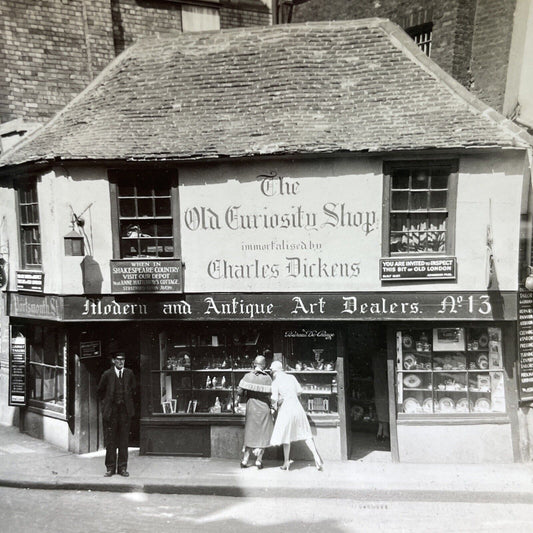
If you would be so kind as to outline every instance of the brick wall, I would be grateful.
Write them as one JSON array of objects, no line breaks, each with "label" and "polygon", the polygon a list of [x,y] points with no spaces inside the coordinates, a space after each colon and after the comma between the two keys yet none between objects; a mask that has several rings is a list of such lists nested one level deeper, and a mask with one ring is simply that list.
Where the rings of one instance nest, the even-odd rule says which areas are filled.
[{"label": "brick wall", "polygon": [[106,15],[105,0],[71,0],[67,2],[59,0],[45,0],[37,2],[30,0],[3,0],[0,4],[0,33],[3,38],[0,59],[0,123],[20,117],[32,121],[42,121],[53,115],[86,86],[91,78],[91,73],[100,70],[113,56],[111,32],[105,30],[103,25],[110,29],[110,20]]},{"label": "brick wall", "polygon": [[293,18],[294,22],[310,20],[337,20],[373,17],[387,18],[405,28],[424,22],[433,22],[432,48],[431,57],[442,68],[464,84],[469,86],[469,67],[471,48],[471,40],[476,0],[392,0],[359,0],[355,1],[337,0],[310,0],[309,2],[296,7]]},{"label": "brick wall", "polygon": [[150,2],[134,0],[111,0],[115,48],[117,55],[137,40],[148,36],[176,32],[181,32],[182,25],[181,18],[181,5],[168,2],[160,2],[154,1]]},{"label": "brick wall", "polygon": [[[119,53],[139,39],[150,35],[181,31],[181,4],[151,0],[0,0],[0,34],[3,40],[0,47],[0,124],[17,118],[29,122],[45,122],[61,109],[75,96]],[[262,0],[232,0],[232,7],[228,8],[222,2],[220,12],[222,28],[241,26],[265,25],[270,23],[270,15]]]},{"label": "brick wall", "polygon": [[271,21],[270,12],[241,9],[234,9],[221,7],[220,12],[220,25],[221,29],[225,29],[237,27],[264,25],[269,25]]},{"label": "brick wall", "polygon": [[516,5],[516,0],[478,0],[475,22],[471,68],[473,84],[470,89],[485,102],[500,111],[502,110],[505,90],[513,23],[513,17]]}]

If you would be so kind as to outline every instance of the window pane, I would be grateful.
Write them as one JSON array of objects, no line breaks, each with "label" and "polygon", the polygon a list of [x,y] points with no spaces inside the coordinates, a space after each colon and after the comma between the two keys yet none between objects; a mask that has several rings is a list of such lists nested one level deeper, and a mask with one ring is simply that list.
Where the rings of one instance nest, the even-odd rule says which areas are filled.
[{"label": "window pane", "polygon": [[394,253],[404,252],[407,251],[407,238],[405,233],[391,233],[390,250]]},{"label": "window pane", "polygon": [[154,216],[153,203],[152,199],[150,198],[148,199],[138,199],[138,216],[141,217],[150,217]]},{"label": "window pane", "polygon": [[155,196],[170,196],[170,189],[168,185],[169,184],[161,183],[156,183],[154,186],[154,192]]},{"label": "window pane", "polygon": [[172,239],[159,239],[159,242],[162,247],[163,250],[160,255],[166,257],[172,257],[174,253],[173,243]]},{"label": "window pane", "polygon": [[428,232],[428,250],[434,252],[445,252],[446,232]]},{"label": "window pane", "polygon": [[392,179],[392,189],[409,189],[409,179],[410,173],[408,169],[399,169],[394,172]]},{"label": "window pane", "polygon": [[119,186],[118,191],[119,197],[133,197],[134,195],[134,187],[129,185],[123,185]]},{"label": "window pane", "polygon": [[170,216],[171,212],[171,205],[170,198],[161,198],[156,201],[156,216]]},{"label": "window pane", "polygon": [[410,224],[408,228],[411,231],[424,231],[428,229],[428,218],[426,214],[414,214],[409,217]]},{"label": "window pane", "polygon": [[425,192],[411,192],[411,202],[410,209],[413,210],[427,209],[428,205],[428,193],[424,191]]},{"label": "window pane", "polygon": [[135,204],[135,200],[131,199],[121,199],[119,202],[119,208],[120,216],[125,217],[136,217]]},{"label": "window pane", "polygon": [[37,365],[30,364],[30,381],[31,397],[38,400],[42,400],[42,394],[43,376],[42,367]]},{"label": "window pane", "polygon": [[429,188],[429,173],[428,169],[417,169],[414,174],[412,181],[412,189],[425,189]]},{"label": "window pane", "polygon": [[448,169],[444,168],[436,168],[432,170],[431,183],[431,189],[448,189],[448,183],[449,173]]},{"label": "window pane", "polygon": [[168,223],[162,223],[157,225],[157,235],[160,236],[167,237],[171,237],[172,235],[172,224]]},{"label": "window pane", "polygon": [[409,193],[407,192],[392,192],[391,204],[392,210],[408,210]]},{"label": "window pane", "polygon": [[446,208],[447,200],[447,191],[432,191],[430,194],[430,207],[433,209]]},{"label": "window pane", "polygon": [[137,186],[137,196],[140,197],[149,197],[153,196],[153,190],[151,184],[142,184],[138,183]]},{"label": "window pane", "polygon": [[446,225],[447,213],[429,214],[429,225],[430,229],[439,230],[443,231],[446,229]]}]

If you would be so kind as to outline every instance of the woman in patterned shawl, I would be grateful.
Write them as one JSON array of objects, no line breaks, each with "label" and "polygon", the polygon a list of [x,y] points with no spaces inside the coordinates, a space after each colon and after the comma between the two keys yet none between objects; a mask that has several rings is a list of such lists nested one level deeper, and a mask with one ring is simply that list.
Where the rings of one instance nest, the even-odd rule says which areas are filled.
[{"label": "woman in patterned shawl", "polygon": [[269,444],[273,428],[273,422],[270,403],[271,399],[272,380],[269,375],[265,372],[266,360],[264,356],[257,356],[254,361],[254,370],[246,374],[239,382],[237,403],[242,395],[246,395],[246,411],[243,452],[244,454],[241,463],[241,468],[247,468],[251,449],[256,457],[255,465],[259,469],[263,468],[262,459],[264,450]]}]

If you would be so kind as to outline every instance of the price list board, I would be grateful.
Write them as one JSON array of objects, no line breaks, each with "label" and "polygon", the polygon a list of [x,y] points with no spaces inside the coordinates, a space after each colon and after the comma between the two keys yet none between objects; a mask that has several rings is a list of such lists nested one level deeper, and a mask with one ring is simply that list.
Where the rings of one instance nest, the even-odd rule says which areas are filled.
[{"label": "price list board", "polygon": [[533,292],[529,291],[520,285],[518,304],[518,332],[519,354],[519,395],[520,401],[528,401],[533,400]]},{"label": "price list board", "polygon": [[10,348],[9,383],[9,406],[21,406],[26,405],[27,395],[26,372],[26,337],[16,337],[11,339]]}]

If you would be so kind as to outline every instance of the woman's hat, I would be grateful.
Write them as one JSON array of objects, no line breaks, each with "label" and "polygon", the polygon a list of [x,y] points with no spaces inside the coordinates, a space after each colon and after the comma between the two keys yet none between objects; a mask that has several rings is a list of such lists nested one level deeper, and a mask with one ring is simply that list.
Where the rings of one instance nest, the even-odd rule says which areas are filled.
[{"label": "woman's hat", "polygon": [[281,362],[279,361],[273,361],[270,367],[271,370],[274,371],[279,371],[283,369],[283,366]]}]

